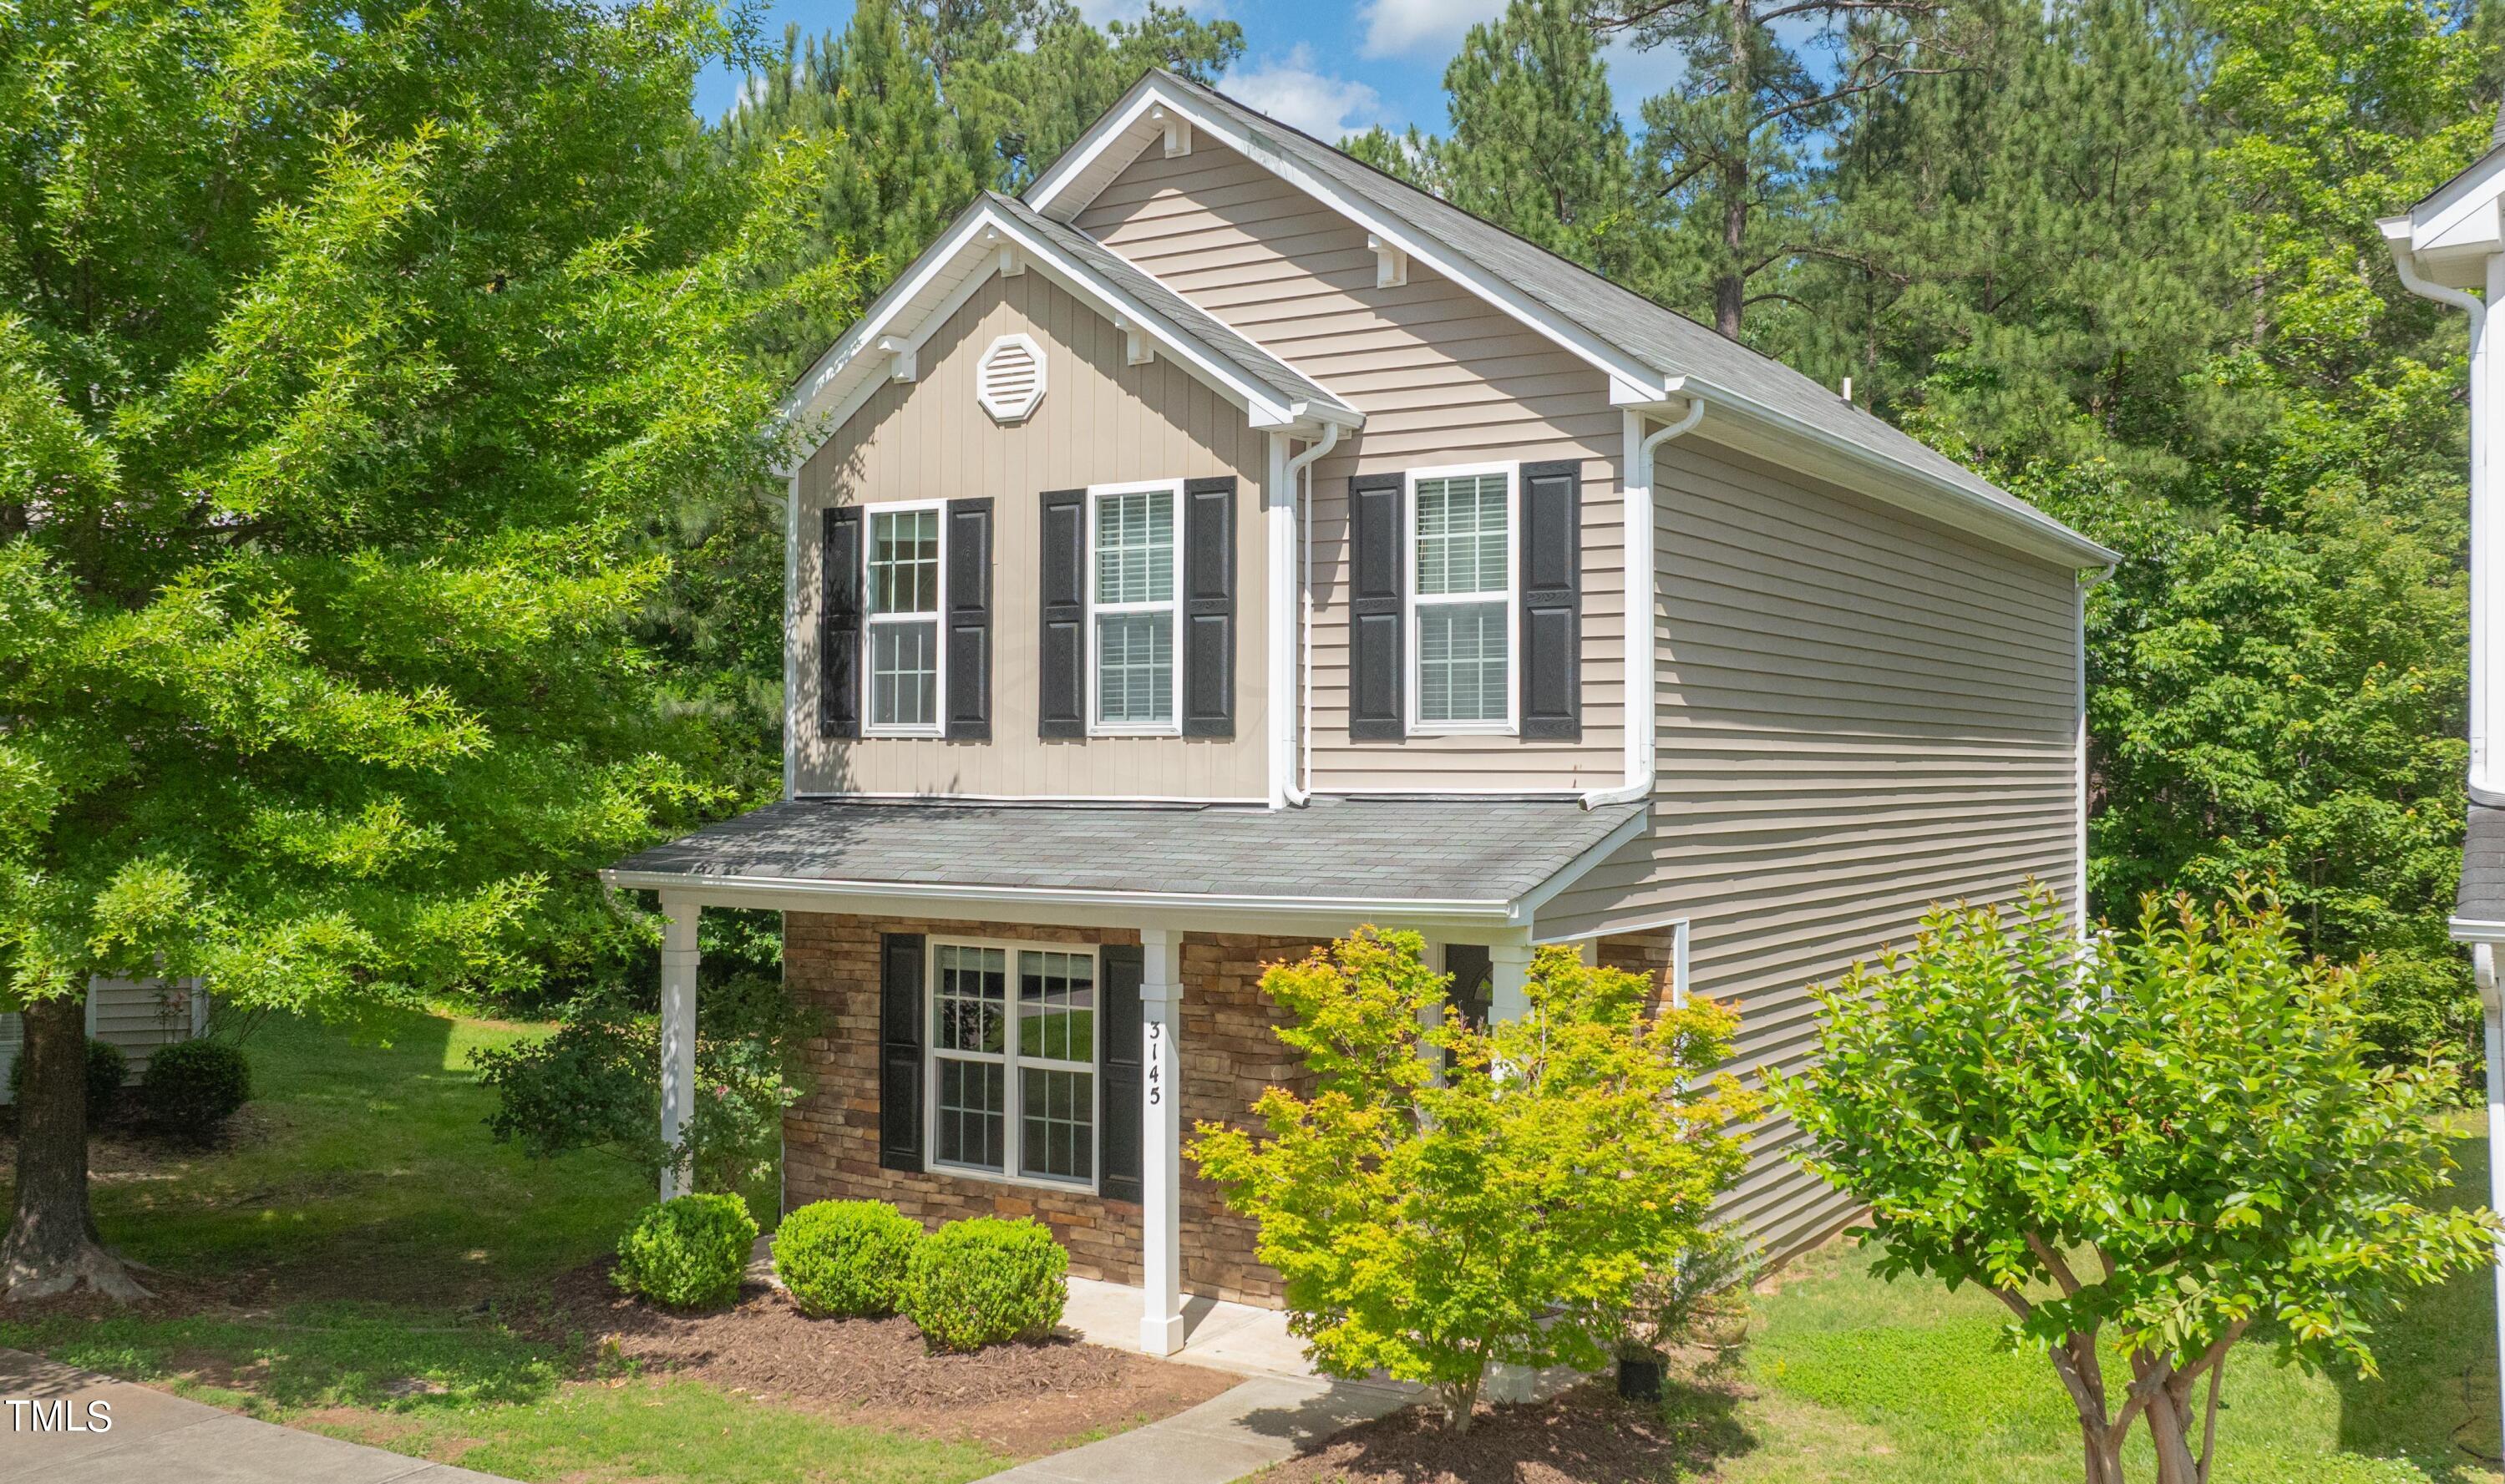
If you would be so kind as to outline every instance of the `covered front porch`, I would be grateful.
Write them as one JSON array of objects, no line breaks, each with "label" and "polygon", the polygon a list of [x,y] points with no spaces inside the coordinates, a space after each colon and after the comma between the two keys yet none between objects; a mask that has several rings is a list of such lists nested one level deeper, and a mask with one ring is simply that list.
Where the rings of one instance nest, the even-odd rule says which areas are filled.
[{"label": "covered front porch", "polygon": [[1187,1123],[1243,1118],[1262,1087],[1302,1075],[1272,1033],[1275,1010],[1257,991],[1260,967],[1368,923],[1418,930],[1452,966],[1483,974],[1491,1015],[1519,1015],[1539,904],[1642,830],[1645,806],[1493,799],[1468,802],[1322,800],[1305,809],[788,801],[645,853],[604,873],[613,887],[656,891],[665,919],[661,967],[663,1139],[675,1145],[693,1113],[698,914],[708,905],[783,911],[787,987],[824,1018],[823,1040],[811,1042],[819,1086],[786,1119],[785,1210],[829,1197],[886,1199],[929,1223],[963,1215],[1035,1216],[1056,1231],[1081,1279],[1136,1288],[1136,1299],[1089,1290],[1090,1335],[1102,1341],[1106,1303],[1132,1304],[1139,1349],[1162,1357],[1183,1352],[1199,1319],[1277,1307],[1276,1278],[1252,1258],[1252,1234],[1183,1166]]}]

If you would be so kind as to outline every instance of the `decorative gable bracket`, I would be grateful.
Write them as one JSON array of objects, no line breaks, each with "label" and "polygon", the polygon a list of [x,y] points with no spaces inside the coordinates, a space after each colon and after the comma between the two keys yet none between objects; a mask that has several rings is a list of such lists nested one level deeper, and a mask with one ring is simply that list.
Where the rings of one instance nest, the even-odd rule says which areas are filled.
[{"label": "decorative gable bracket", "polygon": [[1113,320],[1116,329],[1125,336],[1125,348],[1126,364],[1136,367],[1151,364],[1155,357],[1153,343],[1137,323],[1125,315],[1116,314]]},{"label": "decorative gable bracket", "polygon": [[1408,280],[1408,255],[1404,250],[1373,232],[1367,234],[1367,247],[1375,254],[1377,266],[1376,287],[1381,289],[1404,286]]},{"label": "decorative gable bracket", "polygon": [[1158,105],[1149,110],[1150,120],[1162,128],[1163,154],[1165,158],[1179,158],[1190,155],[1192,148],[1192,127],[1189,120],[1174,110]]},{"label": "decorative gable bracket", "polygon": [[890,356],[889,380],[901,383],[910,383],[918,379],[918,365],[917,346],[913,341],[898,336],[885,336],[876,340],[875,349]]}]

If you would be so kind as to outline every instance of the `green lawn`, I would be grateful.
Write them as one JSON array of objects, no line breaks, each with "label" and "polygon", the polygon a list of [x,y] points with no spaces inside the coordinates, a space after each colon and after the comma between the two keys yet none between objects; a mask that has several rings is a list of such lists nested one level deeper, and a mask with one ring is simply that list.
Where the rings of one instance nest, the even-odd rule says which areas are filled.
[{"label": "green lawn", "polygon": [[96,1213],[107,1242],[190,1288],[211,1286],[232,1303],[195,1317],[0,1318],[0,1343],[170,1389],[244,1412],[525,1480],[838,1480],[853,1484],[958,1484],[1003,1466],[990,1450],[853,1427],[747,1399],[696,1381],[597,1373],[581,1341],[548,1341],[501,1322],[547,1279],[602,1253],[649,1194],[642,1177],[616,1159],[588,1153],[537,1164],[489,1142],[481,1121],[493,1102],[467,1070],[470,1051],[547,1029],[411,1012],[383,1018],[357,1035],[294,1020],[272,1020],[249,1040],[257,1094],[236,1146],[196,1154],[105,1141],[97,1148]]},{"label": "green lawn", "polygon": [[[1837,1246],[1810,1256],[1764,1298],[1741,1365],[1743,1400],[1712,1391],[1684,1394],[1671,1403],[1719,1443],[1717,1480],[1752,1484],[2074,1484],[2080,1469],[2074,1416],[2046,1360],[2002,1350],[1995,1343],[2006,1311],[1986,1295],[1908,1280],[1887,1285],[1868,1276],[1862,1254]],[[2266,1344],[2247,1343],[2231,1361],[2220,1427],[2219,1484],[2484,1484],[2499,1475],[2459,1445],[2495,1459],[2499,1435],[2492,1276],[2481,1270],[2421,1295],[2377,1338],[2381,1379],[2312,1376],[2276,1364]],[[2486,1191],[2486,1143],[2465,1124],[2454,1148],[2464,1168],[2456,1194]],[[2133,1476],[2154,1475],[2144,1441]]]}]

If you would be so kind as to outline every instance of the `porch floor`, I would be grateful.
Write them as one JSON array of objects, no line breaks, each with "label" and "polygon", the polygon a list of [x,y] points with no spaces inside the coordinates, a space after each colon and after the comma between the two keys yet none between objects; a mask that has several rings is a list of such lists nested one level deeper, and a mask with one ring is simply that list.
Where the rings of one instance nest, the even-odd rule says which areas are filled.
[{"label": "porch floor", "polygon": [[[1288,1333],[1284,1312],[1198,1295],[1186,1295],[1184,1306],[1185,1341],[1183,1351],[1168,1359],[1244,1375],[1313,1379],[1317,1376],[1304,1358],[1302,1343]],[[1063,1326],[1087,1342],[1127,1351],[1139,1350],[1144,1290],[1103,1281],[1072,1277]],[[1372,1384],[1410,1390],[1389,1381]]]}]

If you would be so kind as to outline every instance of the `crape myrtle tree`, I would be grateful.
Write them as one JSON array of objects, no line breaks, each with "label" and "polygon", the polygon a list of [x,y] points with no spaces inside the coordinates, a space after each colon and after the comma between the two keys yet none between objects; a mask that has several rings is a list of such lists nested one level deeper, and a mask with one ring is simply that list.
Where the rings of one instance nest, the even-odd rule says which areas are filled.
[{"label": "crape myrtle tree", "polygon": [[1868,1207],[1874,1273],[1978,1285],[2010,1309],[2012,1341],[2048,1357],[2077,1413],[2087,1484],[2122,1484],[2125,1443],[2144,1426],[2161,1484],[2206,1484],[2230,1354],[2248,1336],[2273,1343],[2283,1361],[2372,1370],[2374,1320],[2409,1290],[2492,1259],[2493,1215],[2429,1204],[2450,1182],[2451,1157],[2431,1118],[2455,1093],[2450,1066],[2374,1066],[2362,1031],[2355,972],[2305,956],[2276,898],[2240,887],[2213,907],[2150,896],[2129,928],[2099,934],[2083,956],[2074,917],[2051,891],[2031,886],[2014,909],[1958,904],[1929,913],[1910,949],[1859,967],[1821,998],[1820,1054],[1810,1070],[1771,1084],[1810,1140],[1806,1163]]},{"label": "crape myrtle tree", "polygon": [[723,798],[739,763],[704,707],[670,704],[670,676],[639,635],[672,581],[672,512],[762,468],[759,433],[779,388],[742,351],[751,327],[807,302],[829,315],[848,291],[841,254],[790,273],[795,234],[812,228],[825,150],[767,141],[733,157],[704,142],[688,107],[695,69],[737,39],[706,4],[517,0],[271,7],[239,0],[140,0],[105,11],[64,0],[17,0],[0,17],[0,990],[25,1013],[25,1064],[14,1220],[0,1257],[11,1296],[138,1287],[98,1242],[87,1195],[79,1004],[90,974],[200,975],[225,1002],[325,1012],[386,1000],[526,985],[551,934],[640,931],[633,918],[603,912],[587,869]]},{"label": "crape myrtle tree", "polygon": [[1737,1017],[1712,1002],[1651,1007],[1642,975],[1582,964],[1571,947],[1540,948],[1529,968],[1526,1015],[1480,1030],[1443,1012],[1450,978],[1426,967],[1418,934],[1366,929],[1264,973],[1262,988],[1293,1017],[1278,1034],[1314,1074],[1311,1096],[1272,1086],[1252,1110],[1261,1132],[1204,1121],[1189,1152],[1235,1209],[1257,1222],[1257,1256],[1283,1274],[1290,1327],[1324,1373],[1358,1378],[1376,1370],[1433,1388],[1452,1431],[1466,1431],[1489,1364],[1597,1366],[1649,1316],[1641,1312],[1685,1254],[1714,1249],[1711,1210],[1746,1161],[1733,1126],[1753,1116],[1755,1097],[1713,1070],[1728,1057]]}]

